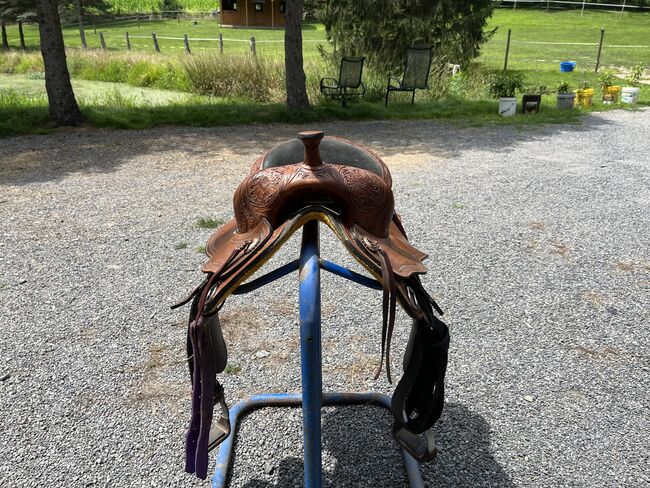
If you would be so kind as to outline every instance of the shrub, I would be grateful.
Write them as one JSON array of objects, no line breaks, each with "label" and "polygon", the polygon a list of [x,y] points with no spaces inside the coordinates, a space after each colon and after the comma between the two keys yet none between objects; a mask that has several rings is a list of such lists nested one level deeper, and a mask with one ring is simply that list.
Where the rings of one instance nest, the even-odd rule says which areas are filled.
[{"label": "shrub", "polygon": [[603,71],[598,77],[598,79],[601,89],[605,90],[614,84],[615,80],[615,77],[613,72],[609,70],[605,71]]},{"label": "shrub", "polygon": [[628,75],[625,79],[627,83],[631,86],[637,87],[642,77],[644,72],[644,68],[643,64],[639,63],[630,69],[630,71]]},{"label": "shrub", "polygon": [[183,61],[184,70],[192,90],[199,94],[223,97],[239,97],[263,102],[272,101],[283,101],[285,92],[284,83],[284,63],[278,60],[259,59],[245,55],[224,55],[217,53],[203,53],[189,57]]},{"label": "shrub", "polygon": [[493,75],[490,82],[489,91],[494,98],[507,97],[514,97],[516,92],[524,90],[524,76],[519,73],[510,73],[506,71],[501,71]]}]

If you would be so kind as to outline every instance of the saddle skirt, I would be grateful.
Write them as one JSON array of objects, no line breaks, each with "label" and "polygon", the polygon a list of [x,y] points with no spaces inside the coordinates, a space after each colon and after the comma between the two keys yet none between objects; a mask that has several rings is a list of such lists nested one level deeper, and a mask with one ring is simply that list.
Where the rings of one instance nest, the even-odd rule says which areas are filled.
[{"label": "saddle skirt", "polygon": [[[404,373],[394,393],[391,407],[394,419],[393,434],[398,443],[419,461],[432,460],[436,452],[431,430],[442,411],[449,336],[447,327],[433,312],[443,313],[422,285],[418,276],[427,272],[422,260],[428,256],[410,245],[399,217],[395,212],[390,172],[382,160],[369,149],[337,137],[325,137],[321,131],[300,132],[298,138],[278,145],[260,157],[235,192],[233,203],[235,218],[215,231],[206,244],[207,261],[202,268],[207,277],[179,306],[192,301],[188,330],[187,353],[193,391],[192,415],[186,441],[186,470],[205,480],[207,475],[208,453],[230,434],[230,424],[223,389],[215,377],[226,367],[227,354],[217,314],[229,295],[268,260],[292,234],[307,222],[316,219],[328,225],[352,255],[383,285],[381,357],[374,379],[379,377],[385,357],[387,378],[391,383],[390,349],[397,301],[413,320],[409,342],[403,362]],[[212,423],[213,409],[219,403],[222,413],[217,422]]]}]

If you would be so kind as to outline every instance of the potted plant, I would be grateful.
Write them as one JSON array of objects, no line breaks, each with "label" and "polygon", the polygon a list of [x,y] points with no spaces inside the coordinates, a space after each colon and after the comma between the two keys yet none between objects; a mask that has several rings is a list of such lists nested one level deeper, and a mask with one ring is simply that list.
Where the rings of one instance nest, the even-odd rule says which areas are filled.
[{"label": "potted plant", "polygon": [[621,93],[621,101],[633,105],[637,103],[638,98],[640,91],[639,84],[644,72],[644,66],[640,63],[632,67],[628,75],[625,79],[629,86],[623,87]]},{"label": "potted plant", "polygon": [[594,92],[593,88],[591,88],[590,83],[587,79],[582,79],[579,83],[576,92],[575,106],[588,107],[592,105],[593,96]]},{"label": "potted plant", "polygon": [[556,107],[559,109],[571,109],[574,104],[575,95],[569,85],[567,81],[562,81],[558,83],[556,88],[557,94],[557,99]]},{"label": "potted plant", "polygon": [[541,85],[527,88],[524,92],[522,99],[522,113],[529,114],[540,112],[539,111],[541,104],[541,96],[548,93],[547,86]]},{"label": "potted plant", "polygon": [[517,104],[516,91],[523,91],[524,76],[517,73],[508,73],[506,70],[493,75],[489,86],[489,90],[493,97],[499,99],[499,115],[506,117],[515,115]]},{"label": "potted plant", "polygon": [[618,102],[618,98],[621,91],[621,87],[617,85],[613,85],[616,79],[612,71],[605,71],[600,74],[598,78],[602,93],[603,99],[603,104],[612,104]]}]

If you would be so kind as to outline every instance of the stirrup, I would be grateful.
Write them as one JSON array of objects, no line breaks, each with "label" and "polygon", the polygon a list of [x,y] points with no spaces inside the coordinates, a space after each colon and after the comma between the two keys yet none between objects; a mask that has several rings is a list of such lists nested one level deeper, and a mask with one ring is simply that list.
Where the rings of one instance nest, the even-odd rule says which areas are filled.
[{"label": "stirrup", "polygon": [[393,436],[403,449],[407,451],[414,459],[421,463],[430,461],[436,458],[437,452],[433,429],[428,429],[424,432],[425,440],[420,436],[409,431],[404,427],[393,424]]},{"label": "stirrup", "polygon": [[219,387],[216,390],[214,398],[215,404],[219,404],[221,408],[221,417],[211,426],[209,435],[208,448],[208,452],[215,448],[224,441],[231,434],[231,427],[228,407],[225,400],[223,388],[219,383]]}]

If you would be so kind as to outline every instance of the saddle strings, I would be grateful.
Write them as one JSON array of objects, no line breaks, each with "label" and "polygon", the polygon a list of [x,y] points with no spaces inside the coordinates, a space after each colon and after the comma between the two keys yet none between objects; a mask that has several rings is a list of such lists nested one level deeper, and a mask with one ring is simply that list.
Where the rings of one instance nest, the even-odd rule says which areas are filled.
[{"label": "saddle strings", "polygon": [[382,282],[383,292],[382,309],[383,315],[382,326],[381,353],[380,362],[374,377],[375,381],[380,376],[384,360],[386,357],[386,371],[388,382],[392,384],[390,368],[390,349],[392,336],[394,328],[396,311],[396,288],[395,279],[389,256],[380,248],[375,251],[381,264],[382,270]]}]

